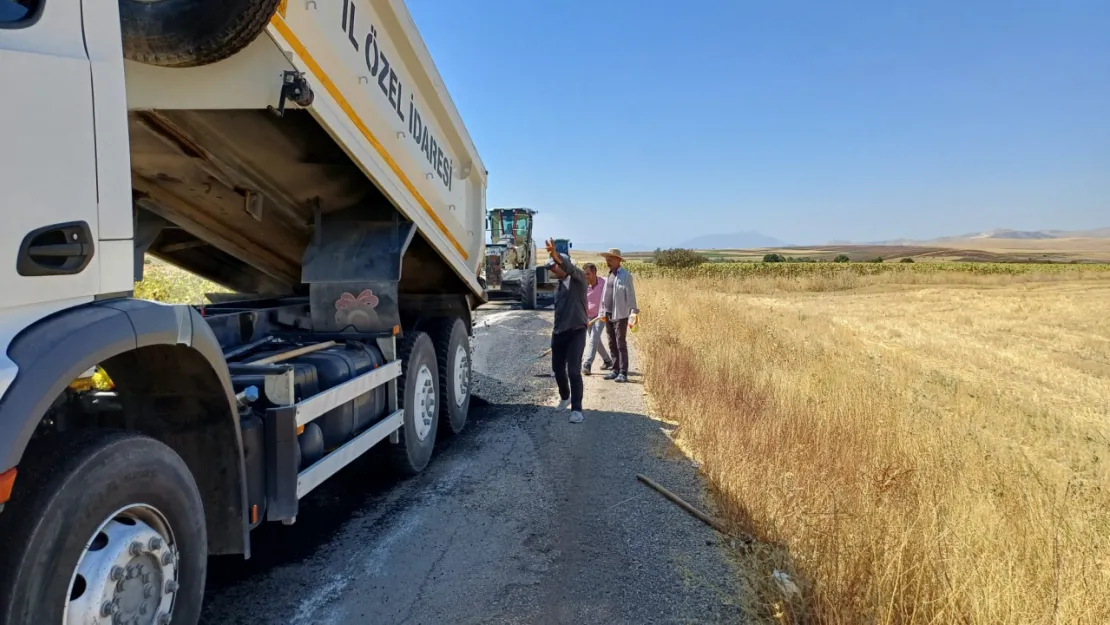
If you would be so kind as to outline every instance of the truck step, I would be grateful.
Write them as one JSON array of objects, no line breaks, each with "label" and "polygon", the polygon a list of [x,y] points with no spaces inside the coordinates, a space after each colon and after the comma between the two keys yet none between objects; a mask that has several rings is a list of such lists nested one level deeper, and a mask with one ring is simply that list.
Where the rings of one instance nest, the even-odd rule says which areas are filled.
[{"label": "truck step", "polygon": [[298,474],[296,494],[298,499],[302,498],[323,482],[402,426],[405,412],[401,409],[396,411],[358,436],[341,446]]}]

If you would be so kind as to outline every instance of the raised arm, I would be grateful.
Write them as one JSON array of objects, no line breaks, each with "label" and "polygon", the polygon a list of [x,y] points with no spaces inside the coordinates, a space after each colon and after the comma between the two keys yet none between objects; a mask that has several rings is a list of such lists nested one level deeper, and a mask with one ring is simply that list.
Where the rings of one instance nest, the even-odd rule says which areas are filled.
[{"label": "raised arm", "polygon": [[545,246],[551,259],[557,264],[570,276],[572,280],[580,282],[586,282],[586,278],[584,272],[572,262],[564,262],[563,256],[556,251],[553,239],[548,239]]}]

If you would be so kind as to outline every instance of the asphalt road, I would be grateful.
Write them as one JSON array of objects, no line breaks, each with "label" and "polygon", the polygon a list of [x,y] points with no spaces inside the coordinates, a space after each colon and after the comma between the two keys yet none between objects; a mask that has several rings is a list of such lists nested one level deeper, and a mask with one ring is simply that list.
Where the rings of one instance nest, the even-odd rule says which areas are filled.
[{"label": "asphalt road", "polygon": [[573,424],[551,405],[557,398],[547,359],[537,359],[549,342],[551,310],[524,311],[492,306],[479,312],[474,359],[476,400],[463,435],[440,441],[431,464],[421,475],[404,480],[391,476],[374,456],[354,463],[304,500],[295,526],[266,525],[252,535],[253,558],[212,557],[202,624],[373,624],[503,623],[737,623],[735,576],[717,534],[634,479],[642,472],[699,506],[710,508],[695,469],[669,442],[664,424],[646,417],[642,385],[604,382],[599,375],[586,378],[585,423]]}]

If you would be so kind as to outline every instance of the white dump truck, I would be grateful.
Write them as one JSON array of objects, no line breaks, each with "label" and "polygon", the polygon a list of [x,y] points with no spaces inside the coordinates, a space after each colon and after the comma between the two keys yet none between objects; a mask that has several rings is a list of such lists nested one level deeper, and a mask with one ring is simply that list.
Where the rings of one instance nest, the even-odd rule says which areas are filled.
[{"label": "white dump truck", "polygon": [[[250,554],[249,532],[264,521],[294,523],[301,498],[353,460],[375,447],[402,473],[419,473],[429,461],[436,439],[463,429],[470,399],[472,310],[485,299],[477,277],[483,259],[486,171],[402,0],[0,0],[0,248],[7,260],[0,274],[0,624],[190,624],[198,621],[209,554]],[[148,254],[225,286],[235,294],[213,295],[205,306],[166,305],[132,297]]]}]

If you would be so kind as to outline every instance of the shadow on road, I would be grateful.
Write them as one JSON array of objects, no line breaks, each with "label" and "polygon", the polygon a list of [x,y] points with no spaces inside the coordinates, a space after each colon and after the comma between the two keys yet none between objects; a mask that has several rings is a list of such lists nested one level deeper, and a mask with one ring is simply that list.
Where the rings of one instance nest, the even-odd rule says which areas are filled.
[{"label": "shadow on road", "polygon": [[[209,557],[206,594],[217,593],[281,566],[297,564],[316,554],[336,536],[343,526],[362,511],[373,508],[376,499],[382,499],[400,485],[412,479],[399,476],[390,468],[382,446],[371,451],[343,469],[299,502],[301,513],[293,526],[287,526],[274,522],[265,522],[250,533],[252,558],[246,559],[239,555]],[[475,428],[469,427],[459,435],[446,435],[440,430],[432,463],[447,455],[453,455],[473,444]],[[468,418],[471,427],[474,422],[487,421],[494,416],[493,405],[478,396],[473,396]]]},{"label": "shadow on road", "polygon": [[[303,500],[296,525],[268,524],[252,533],[252,560],[232,556],[211,558],[203,623],[230,625],[241,623],[471,623],[576,622],[581,623],[736,622],[734,576],[712,530],[635,479],[640,472],[712,514],[696,470],[671,439],[675,427],[648,417],[641,387],[600,380],[598,369],[586,382],[585,423],[569,424],[569,412],[554,409],[555,381],[534,374],[550,372],[550,358],[539,357],[550,341],[550,313],[522,314],[509,307],[477,317],[470,423],[461,436],[439,436],[432,464],[418,476],[403,480],[390,471],[378,449],[340,472]],[[640,382],[639,372],[631,372],[631,381]]]}]

